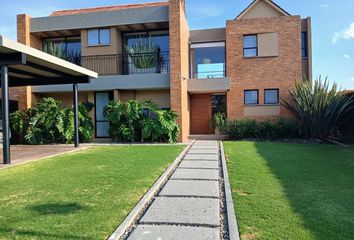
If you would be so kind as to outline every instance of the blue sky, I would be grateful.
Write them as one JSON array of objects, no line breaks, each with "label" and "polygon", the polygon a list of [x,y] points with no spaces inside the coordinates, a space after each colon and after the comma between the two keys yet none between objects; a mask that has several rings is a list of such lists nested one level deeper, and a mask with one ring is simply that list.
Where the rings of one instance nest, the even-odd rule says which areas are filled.
[{"label": "blue sky", "polygon": [[[303,17],[311,16],[313,29],[313,61],[314,79],[321,75],[339,83],[344,87],[348,89],[354,89],[354,0],[285,0],[275,0],[276,3],[293,15],[300,15]],[[54,10],[99,6],[149,2],[142,0],[76,0],[14,0],[10,1],[4,0],[0,0],[2,4],[0,11],[0,33],[11,38],[16,39],[16,14],[23,13],[27,13],[35,17],[44,16],[49,14]],[[187,15],[189,23],[191,29],[195,29],[217,27],[225,27],[225,20],[235,18],[252,0],[187,0]]]}]

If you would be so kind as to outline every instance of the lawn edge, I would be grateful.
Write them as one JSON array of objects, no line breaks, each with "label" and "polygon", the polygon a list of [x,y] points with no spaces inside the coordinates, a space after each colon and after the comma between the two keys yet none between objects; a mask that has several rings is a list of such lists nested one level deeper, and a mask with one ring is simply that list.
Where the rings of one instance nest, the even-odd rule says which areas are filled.
[{"label": "lawn edge", "polygon": [[236,240],[240,240],[240,238],[237,221],[234,205],[233,201],[231,188],[229,180],[228,172],[225,155],[224,149],[222,140],[221,142],[220,140],[220,145],[221,159],[223,176],[224,182],[224,186],[226,205],[226,210],[227,220],[229,235],[229,239]]},{"label": "lawn edge", "polygon": [[51,159],[55,157],[74,153],[91,148],[91,146],[85,146],[83,147],[82,147],[71,150],[64,152],[58,153],[48,156],[38,158],[22,162],[10,164],[5,166],[1,168],[0,167],[0,172],[3,170],[13,168],[18,166],[25,165],[42,160]]},{"label": "lawn edge", "polygon": [[148,191],[144,195],[124,220],[106,240],[115,240],[122,239],[132,226],[140,216],[140,214],[151,201],[154,197],[165,184],[170,176],[177,167],[194,143],[196,141],[194,140],[187,145],[184,149],[169,166]]}]

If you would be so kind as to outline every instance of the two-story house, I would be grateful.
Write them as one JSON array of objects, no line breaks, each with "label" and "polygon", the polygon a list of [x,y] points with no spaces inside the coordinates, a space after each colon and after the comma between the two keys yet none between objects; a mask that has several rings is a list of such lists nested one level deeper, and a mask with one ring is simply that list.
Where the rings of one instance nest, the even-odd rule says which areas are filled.
[{"label": "two-story house", "polygon": [[[303,19],[299,16],[293,16],[270,0],[256,0],[234,19],[227,21],[225,27],[216,29],[190,30],[187,22],[185,0],[171,0],[163,2],[56,11],[49,16],[36,18],[23,14],[17,16],[18,41],[66,59],[98,72],[99,78],[88,84],[79,84],[79,101],[84,102],[92,102],[95,106],[92,115],[95,125],[95,138],[108,138],[108,123],[103,115],[103,110],[110,100],[117,99],[124,101],[132,99],[154,101],[162,108],[167,108],[176,111],[181,129],[181,140],[186,141],[191,134],[213,134],[210,122],[214,112],[224,112],[229,119],[252,118],[258,119],[282,117],[291,117],[290,113],[280,104],[281,99],[289,99],[289,91],[294,85],[295,81],[311,80],[311,23],[309,18]],[[18,89],[19,109],[29,108],[41,98],[49,96],[62,100],[64,104],[72,105],[71,85],[60,85],[56,86],[37,86]]]}]

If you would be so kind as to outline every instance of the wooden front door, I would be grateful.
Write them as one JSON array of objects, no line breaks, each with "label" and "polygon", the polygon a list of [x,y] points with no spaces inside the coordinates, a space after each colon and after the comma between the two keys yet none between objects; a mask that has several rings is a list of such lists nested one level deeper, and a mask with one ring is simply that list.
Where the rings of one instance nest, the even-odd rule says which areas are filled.
[{"label": "wooden front door", "polygon": [[190,96],[190,101],[191,111],[190,116],[191,134],[212,134],[211,120],[212,116],[212,94],[194,94]]}]

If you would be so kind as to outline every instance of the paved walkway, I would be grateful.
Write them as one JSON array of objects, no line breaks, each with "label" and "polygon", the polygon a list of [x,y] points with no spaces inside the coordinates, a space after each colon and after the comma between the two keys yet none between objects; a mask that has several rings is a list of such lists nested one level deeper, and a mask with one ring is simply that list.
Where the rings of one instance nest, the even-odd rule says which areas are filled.
[{"label": "paved walkway", "polygon": [[180,164],[161,191],[155,198],[128,239],[131,240],[172,240],[219,240],[221,228],[220,204],[220,168],[221,164],[220,160],[219,143],[216,141],[197,141],[191,148]]},{"label": "paved walkway", "polygon": [[[79,150],[72,145],[73,144],[68,145],[62,144],[59,144],[55,145],[11,145],[10,149],[11,157],[11,161],[12,165],[15,165],[35,160],[50,157],[56,155],[65,153],[77,150]],[[0,169],[8,166],[10,165],[4,165],[3,163],[2,148],[0,148]]]}]

